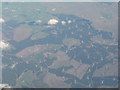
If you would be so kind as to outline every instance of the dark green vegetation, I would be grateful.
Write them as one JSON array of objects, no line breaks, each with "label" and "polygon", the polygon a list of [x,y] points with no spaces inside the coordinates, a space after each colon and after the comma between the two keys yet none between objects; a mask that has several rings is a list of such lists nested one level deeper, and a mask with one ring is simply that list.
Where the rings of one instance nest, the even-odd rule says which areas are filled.
[{"label": "dark green vegetation", "polygon": [[[11,86],[16,87],[35,87],[39,88],[48,87],[72,87],[76,88],[81,87],[117,87],[117,65],[118,67],[117,60],[117,43],[114,39],[111,32],[104,31],[95,29],[90,21],[73,15],[59,14],[53,14],[47,13],[45,8],[39,3],[3,3],[3,18],[7,19],[3,26],[3,33],[5,37],[10,38],[9,42],[13,48],[7,51],[3,51],[3,83],[7,83]],[[30,33],[29,37],[24,38],[24,40],[15,40],[14,34],[16,34],[15,31],[18,30],[23,31],[17,28],[21,28],[22,27],[29,29],[30,27]],[[48,25],[47,22],[52,18],[56,18],[59,22],[54,25]],[[15,15],[19,16],[17,18],[11,17]],[[16,36],[19,39],[25,35],[22,34],[19,38]],[[40,20],[43,22],[36,22],[36,20]],[[66,22],[63,26],[62,21]],[[102,42],[98,42],[99,39]],[[70,20],[72,22],[67,22]],[[8,8],[7,10],[4,8]]]}]

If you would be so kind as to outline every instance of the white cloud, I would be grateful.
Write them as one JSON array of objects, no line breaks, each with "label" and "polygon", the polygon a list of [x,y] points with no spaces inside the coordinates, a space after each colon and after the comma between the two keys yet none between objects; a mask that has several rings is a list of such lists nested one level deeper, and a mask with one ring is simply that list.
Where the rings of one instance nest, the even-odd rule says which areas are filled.
[{"label": "white cloud", "polygon": [[61,21],[61,22],[64,26],[66,23],[65,21]]},{"label": "white cloud", "polygon": [[7,84],[0,84],[0,88],[12,88]]},{"label": "white cloud", "polygon": [[41,24],[42,20],[36,20],[35,22],[39,24],[40,22]]},{"label": "white cloud", "polygon": [[9,47],[9,44],[3,41],[0,41],[0,47],[1,49],[5,49]]},{"label": "white cloud", "polygon": [[50,19],[48,22],[48,24],[52,25],[53,24],[57,24],[58,22],[58,20],[56,19]]},{"label": "white cloud", "polygon": [[73,21],[69,20],[68,19],[68,23],[71,23]]},{"label": "white cloud", "polygon": [[5,21],[5,20],[1,18],[0,19],[0,23],[6,22]]}]

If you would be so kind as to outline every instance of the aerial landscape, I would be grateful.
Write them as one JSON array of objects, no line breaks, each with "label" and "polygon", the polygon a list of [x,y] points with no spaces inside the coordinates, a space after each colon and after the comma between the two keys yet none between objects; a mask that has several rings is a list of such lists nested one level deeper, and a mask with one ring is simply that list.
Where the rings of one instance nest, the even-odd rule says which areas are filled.
[{"label": "aerial landscape", "polygon": [[69,2],[58,3],[26,2],[2,2],[2,18],[0,18],[0,23],[2,23],[2,39],[0,42],[0,48],[2,51],[2,84],[7,87],[20,88],[117,88],[118,86],[118,27],[117,22],[118,24],[117,7],[117,3],[99,3],[95,2],[91,3],[77,3],[73,2],[69,3]]}]

